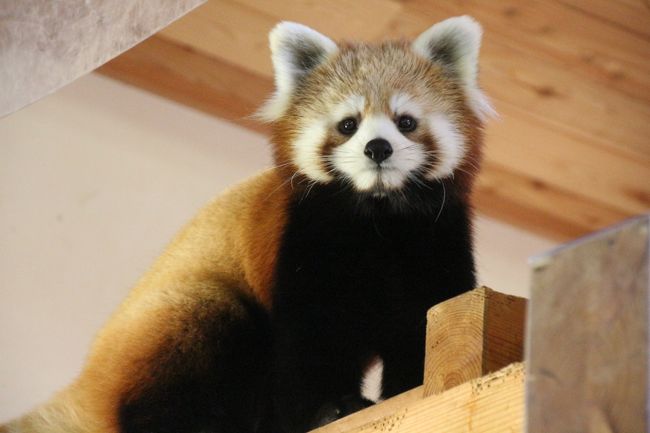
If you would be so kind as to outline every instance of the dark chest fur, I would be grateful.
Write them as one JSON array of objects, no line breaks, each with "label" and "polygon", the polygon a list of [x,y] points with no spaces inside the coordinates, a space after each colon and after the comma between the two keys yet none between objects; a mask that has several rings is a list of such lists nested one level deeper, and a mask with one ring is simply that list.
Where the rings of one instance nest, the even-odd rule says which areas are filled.
[{"label": "dark chest fur", "polygon": [[321,337],[329,340],[336,337],[341,349],[356,348],[374,352],[395,339],[405,338],[414,332],[423,333],[426,311],[433,305],[472,288],[475,283],[468,206],[455,195],[452,184],[443,191],[440,183],[432,183],[428,189],[418,189],[408,193],[415,195],[407,198],[413,207],[401,208],[399,202],[391,203],[384,199],[361,198],[334,186],[316,188],[306,197],[293,202],[280,253],[276,275],[273,316],[281,322],[285,313],[305,326],[320,328]]}]

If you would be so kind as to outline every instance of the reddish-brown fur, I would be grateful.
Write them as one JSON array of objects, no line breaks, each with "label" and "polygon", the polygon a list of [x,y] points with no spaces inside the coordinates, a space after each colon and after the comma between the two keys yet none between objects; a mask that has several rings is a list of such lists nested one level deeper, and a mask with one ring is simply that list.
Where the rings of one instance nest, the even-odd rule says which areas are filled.
[{"label": "reddish-brown fur", "polygon": [[197,305],[201,305],[203,315],[222,315],[235,304],[231,302],[233,288],[248,292],[264,305],[268,305],[278,245],[286,217],[285,211],[290,189],[279,176],[276,170],[270,170],[228,191],[208,205],[177,236],[147,274],[143,277],[97,337],[81,375],[73,384],[44,406],[3,428],[8,432],[118,433],[118,408],[121,402],[137,395],[152,379],[152,362],[160,362],[160,348],[174,343],[181,351],[199,350],[202,337],[200,329],[193,329],[190,324],[196,321]]}]

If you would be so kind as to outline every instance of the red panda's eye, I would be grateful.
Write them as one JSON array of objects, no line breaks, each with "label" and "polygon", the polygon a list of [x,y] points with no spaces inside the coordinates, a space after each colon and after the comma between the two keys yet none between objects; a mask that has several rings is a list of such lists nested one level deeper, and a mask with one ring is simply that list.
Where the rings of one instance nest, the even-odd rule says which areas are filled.
[{"label": "red panda's eye", "polygon": [[352,118],[347,118],[339,122],[337,128],[340,133],[344,135],[351,135],[355,133],[357,129],[358,128],[356,119]]},{"label": "red panda's eye", "polygon": [[403,115],[398,118],[396,124],[397,122],[398,129],[402,132],[411,132],[416,129],[417,125],[417,121],[412,117],[407,115]]}]

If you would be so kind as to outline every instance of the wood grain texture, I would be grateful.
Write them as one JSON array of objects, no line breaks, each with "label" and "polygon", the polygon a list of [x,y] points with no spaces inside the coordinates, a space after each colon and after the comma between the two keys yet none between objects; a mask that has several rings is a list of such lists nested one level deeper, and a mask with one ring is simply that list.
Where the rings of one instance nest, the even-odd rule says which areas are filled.
[{"label": "wood grain texture", "polygon": [[162,96],[193,107],[208,113],[237,123],[245,127],[264,133],[268,132],[268,127],[250,118],[260,104],[272,91],[272,80],[221,60],[204,56],[191,47],[179,45],[159,36],[154,36],[98,69],[99,73],[142,88]]},{"label": "wood grain texture", "polygon": [[550,238],[563,239],[572,239],[623,219],[628,215],[624,212],[606,205],[597,204],[579,194],[570,192],[539,179],[513,172],[495,163],[487,161],[483,164],[482,172],[478,179],[474,196],[474,204],[481,213],[514,225],[518,225]]},{"label": "wood grain texture", "polygon": [[427,332],[424,385],[424,395],[427,396],[441,393],[456,386],[498,370],[512,363],[523,361],[524,324],[526,301],[522,298],[502,294],[485,287],[481,287],[437,305],[430,310],[427,317]]},{"label": "wood grain texture", "polygon": [[518,2],[514,0],[434,2],[430,0],[367,0],[351,3],[340,0],[329,2],[270,0],[214,0],[102,68],[101,72],[264,133],[268,129],[248,118],[272,90],[272,71],[266,34],[281,19],[303,22],[337,39],[376,40],[399,37],[414,37],[430,25],[451,15],[468,14],[475,16],[486,29],[481,59],[481,82],[502,116],[488,124],[484,168],[474,197],[479,211],[523,228],[561,241],[594,231],[650,208],[650,41],[647,34],[650,23],[650,10],[642,0],[597,1],[565,0]]},{"label": "wood grain texture", "polygon": [[[387,413],[381,418],[349,430],[339,430],[335,423],[314,431],[314,433],[375,433],[379,432],[406,433],[440,432],[451,433],[479,432],[484,433],[519,433],[523,432],[524,406],[524,369],[522,364],[514,364],[491,374],[468,382],[437,395],[430,396],[406,405],[391,413]],[[347,418],[364,417],[364,410]]]},{"label": "wood grain texture", "polygon": [[648,421],[650,334],[650,216],[643,216],[571,244],[536,259],[533,264],[534,268],[529,326],[530,331],[529,342],[527,398],[529,433],[554,432],[646,432],[650,426]]},{"label": "wood grain texture", "polygon": [[643,39],[650,40],[650,5],[647,1],[641,0],[616,1],[606,0],[555,0],[561,4],[573,8],[580,13],[593,17],[594,19],[619,28],[624,31],[629,32]]}]

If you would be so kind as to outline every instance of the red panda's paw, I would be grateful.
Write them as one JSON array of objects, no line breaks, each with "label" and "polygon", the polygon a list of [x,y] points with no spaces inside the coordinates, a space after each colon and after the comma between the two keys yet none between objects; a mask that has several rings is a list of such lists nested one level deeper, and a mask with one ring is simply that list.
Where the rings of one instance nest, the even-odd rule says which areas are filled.
[{"label": "red panda's paw", "polygon": [[358,411],[367,408],[375,403],[359,395],[349,395],[343,397],[337,402],[330,402],[323,404],[317,412],[309,429],[314,429],[325,425]]}]

